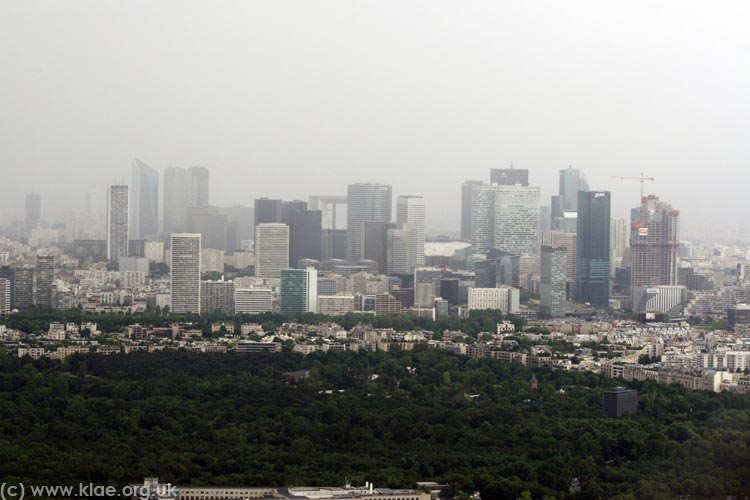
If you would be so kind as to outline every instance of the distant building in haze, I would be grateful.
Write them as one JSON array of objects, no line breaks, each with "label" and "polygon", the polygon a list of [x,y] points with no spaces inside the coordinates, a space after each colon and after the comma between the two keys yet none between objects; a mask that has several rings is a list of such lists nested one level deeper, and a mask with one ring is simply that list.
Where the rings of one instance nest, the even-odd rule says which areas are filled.
[{"label": "distant building in haze", "polygon": [[347,194],[347,260],[357,261],[363,258],[365,252],[362,246],[362,234],[364,223],[369,222],[390,222],[392,213],[392,186],[374,183],[357,183],[348,185]]},{"label": "distant building in haze", "polygon": [[589,191],[589,185],[585,174],[580,170],[570,167],[559,171],[559,194],[561,201],[563,211],[578,211],[578,191]]},{"label": "distant building in haze", "polygon": [[397,213],[396,222],[407,230],[407,257],[409,272],[425,265],[425,207],[424,198],[420,196],[399,196],[397,200]]},{"label": "distant building in haze", "polygon": [[461,240],[470,241],[472,236],[472,194],[474,186],[481,186],[484,182],[475,180],[467,180],[462,184],[461,191]]},{"label": "distant building in haze", "polygon": [[158,225],[159,221],[158,214],[158,172],[150,166],[135,157],[132,162],[132,181],[129,187],[130,193],[130,236],[134,239],[143,239],[152,238],[158,234]]},{"label": "distant building in haze", "polygon": [[38,228],[41,216],[41,198],[39,194],[35,193],[30,193],[26,195],[25,204],[25,226],[26,234],[30,235],[31,231]]},{"label": "distant building in haze", "polygon": [[207,168],[202,166],[196,166],[188,169],[189,189],[189,194],[187,202],[187,207],[197,207],[204,206],[209,204],[209,172]]},{"label": "distant building in haze", "polygon": [[188,207],[187,212],[187,231],[191,233],[197,233],[201,234],[201,244],[204,249],[213,249],[225,251],[227,248],[227,216],[223,214],[219,207],[205,205],[205,206]]},{"label": "distant building in haze", "polygon": [[506,169],[490,169],[490,183],[493,184],[514,186],[512,185],[528,186],[529,182],[528,169],[515,169],[511,164],[511,167]]}]

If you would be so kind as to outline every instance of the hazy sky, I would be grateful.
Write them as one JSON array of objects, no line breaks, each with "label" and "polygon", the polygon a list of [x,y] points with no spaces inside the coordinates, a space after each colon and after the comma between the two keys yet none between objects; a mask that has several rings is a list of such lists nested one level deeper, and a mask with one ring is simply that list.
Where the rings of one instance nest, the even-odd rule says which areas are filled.
[{"label": "hazy sky", "polygon": [[373,181],[392,183],[397,194],[424,194],[428,208],[429,227],[458,228],[461,181],[468,179],[489,180],[489,168],[509,165],[530,169],[531,183],[542,186],[544,202],[557,190],[557,171],[571,164],[586,171],[593,189],[612,189],[615,216],[638,202],[639,183],[612,180],[611,175],[637,175],[642,171],[657,178],[649,189],[682,211],[684,224],[726,223],[746,217],[750,182],[750,2],[628,1],[317,1],[25,1],[3,1],[0,18],[0,221],[21,216],[25,192],[42,193],[44,216],[64,207],[81,208],[84,189],[106,190],[106,183],[129,178],[129,161],[135,155],[161,171],[168,166],[206,165],[211,171],[211,201],[215,204],[248,204],[259,195],[307,199],[308,194],[345,194],[348,182]]}]

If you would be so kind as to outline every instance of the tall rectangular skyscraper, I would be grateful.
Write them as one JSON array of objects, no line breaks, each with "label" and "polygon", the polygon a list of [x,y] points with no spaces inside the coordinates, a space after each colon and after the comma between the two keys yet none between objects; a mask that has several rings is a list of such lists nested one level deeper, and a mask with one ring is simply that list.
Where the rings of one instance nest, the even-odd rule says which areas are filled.
[{"label": "tall rectangular skyscraper", "polygon": [[578,207],[578,191],[589,191],[589,185],[585,175],[581,170],[570,167],[559,171],[559,194],[561,201],[563,211],[577,211]]},{"label": "tall rectangular skyscraper", "polygon": [[217,207],[204,205],[204,206],[189,207],[187,210],[187,231],[193,233],[201,233],[201,248],[209,248],[219,250],[226,250],[227,234],[227,216],[221,213],[221,209]]},{"label": "tall rectangular skyscraper", "polygon": [[362,230],[364,222],[390,222],[392,213],[392,186],[374,183],[356,183],[348,186],[347,195],[347,259],[353,261],[360,260],[364,254],[362,247]]},{"label": "tall rectangular skyscraper", "polygon": [[189,189],[188,175],[185,169],[178,167],[167,167],[164,172],[163,229],[165,233],[182,232],[186,230],[186,224]]},{"label": "tall rectangular skyscraper", "polygon": [[201,235],[190,233],[172,233],[171,238],[171,267],[170,271],[171,295],[171,304],[170,311],[174,313],[192,313],[199,314],[201,309]]},{"label": "tall rectangular skyscraper", "polygon": [[468,180],[462,184],[461,189],[461,239],[463,240],[470,241],[472,234],[472,194],[474,186],[479,186],[483,184],[482,181]]},{"label": "tall rectangular skyscraper", "polygon": [[295,210],[290,214],[289,227],[289,262],[291,266],[296,267],[299,260],[304,259],[322,260],[322,212],[319,210]]},{"label": "tall rectangular skyscraper", "polygon": [[558,247],[543,245],[541,249],[540,282],[540,314],[547,317],[564,317],[567,309],[566,290],[567,280],[566,276],[567,258],[567,249],[564,247]]},{"label": "tall rectangular skyscraper", "polygon": [[612,218],[610,225],[610,251],[611,255],[610,260],[610,274],[614,278],[616,266],[622,266],[625,253],[625,249],[627,244],[628,234],[625,220],[621,218]]},{"label": "tall rectangular skyscraper", "polygon": [[144,239],[158,235],[158,174],[156,170],[137,158],[132,160],[132,182],[130,186],[130,234],[133,239]]},{"label": "tall rectangular skyscraper", "polygon": [[400,196],[397,200],[397,223],[402,225],[402,227],[408,231],[410,228],[407,241],[407,255],[409,270],[411,272],[418,267],[424,266],[425,262],[425,255],[424,251],[425,243],[425,207],[424,198],[420,196]]},{"label": "tall rectangular skyscraper", "polygon": [[610,209],[611,199],[610,192],[602,191],[580,191],[578,196],[577,242],[576,259],[576,301],[603,307],[607,306],[609,301],[610,277]]},{"label": "tall rectangular skyscraper", "polygon": [[41,198],[39,194],[33,193],[26,194],[25,207],[25,215],[26,233],[30,234],[31,230],[38,228],[41,214]]},{"label": "tall rectangular skyscraper", "polygon": [[256,225],[255,232],[255,275],[261,277],[267,277],[276,278],[280,277],[281,270],[289,267],[289,228],[286,224],[276,223],[265,223]]},{"label": "tall rectangular skyscraper", "polygon": [[108,189],[107,212],[107,255],[109,260],[114,262],[118,261],[119,257],[128,256],[128,240],[129,236],[128,217],[128,185],[111,185]]},{"label": "tall rectangular skyscraper", "polygon": [[209,204],[209,172],[207,168],[202,166],[196,166],[188,169],[189,186],[188,207],[201,207]]},{"label": "tall rectangular skyscraper", "polygon": [[483,252],[489,250],[494,247],[495,219],[495,186],[485,185],[476,185],[472,187],[471,204],[471,232],[470,241],[475,252]]},{"label": "tall rectangular skyscraper", "polygon": [[631,259],[631,287],[638,287],[662,285],[677,285],[677,248],[679,244],[679,211],[674,209],[668,204],[660,201],[656,196],[651,195],[643,198],[639,213],[639,220],[632,224],[630,235]]},{"label": "tall rectangular skyscraper", "polygon": [[518,255],[536,255],[538,250],[540,203],[540,190],[537,186],[493,186],[495,191],[494,210],[494,248]]},{"label": "tall rectangular skyscraper", "polygon": [[33,304],[40,309],[52,309],[54,302],[53,292],[54,274],[54,255],[37,255],[35,265],[33,272]]}]

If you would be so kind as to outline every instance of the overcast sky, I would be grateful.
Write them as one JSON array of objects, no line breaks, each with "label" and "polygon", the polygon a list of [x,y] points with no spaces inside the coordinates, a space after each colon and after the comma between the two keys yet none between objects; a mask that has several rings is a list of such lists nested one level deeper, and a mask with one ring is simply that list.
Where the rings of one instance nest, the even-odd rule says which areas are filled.
[{"label": "overcast sky", "polygon": [[684,224],[731,223],[747,217],[750,180],[750,2],[628,1],[315,1],[27,1],[3,1],[0,16],[0,221],[21,217],[25,192],[41,192],[44,216],[64,207],[82,208],[81,193],[129,177],[129,160],[135,155],[161,171],[168,166],[206,165],[210,170],[212,204],[248,204],[259,195],[306,199],[309,194],[345,194],[348,182],[375,181],[393,184],[395,194],[423,194],[428,205],[428,227],[458,228],[461,182],[466,179],[488,180],[490,167],[529,168],[531,182],[542,187],[544,201],[557,190],[557,171],[570,164],[587,172],[592,189],[612,189],[615,216],[638,202],[639,182],[613,180],[610,176],[646,173],[657,179],[647,188],[682,211]]}]

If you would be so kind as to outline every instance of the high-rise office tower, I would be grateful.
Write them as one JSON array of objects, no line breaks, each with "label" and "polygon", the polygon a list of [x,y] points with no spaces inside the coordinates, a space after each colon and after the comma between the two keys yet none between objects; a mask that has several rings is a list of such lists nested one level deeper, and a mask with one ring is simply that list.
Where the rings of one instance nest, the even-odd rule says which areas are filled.
[{"label": "high-rise office tower", "polygon": [[462,184],[461,189],[461,239],[463,240],[470,241],[472,236],[472,195],[474,187],[483,185],[482,181],[472,180],[467,180]]},{"label": "high-rise office tower", "polygon": [[408,235],[407,255],[410,272],[416,268],[424,266],[425,262],[425,255],[424,251],[425,243],[425,207],[424,198],[420,196],[399,196],[397,200],[397,222],[407,229],[412,229]]},{"label": "high-rise office tower", "polygon": [[225,207],[220,209],[221,213],[227,217],[227,253],[232,253],[243,248],[243,243],[248,244],[254,237],[254,208],[247,206],[233,206],[231,207]]},{"label": "high-rise office tower", "polygon": [[221,209],[216,206],[204,206],[189,207],[187,210],[187,231],[191,233],[201,233],[201,247],[207,249],[226,250],[227,238],[227,216],[221,213]]},{"label": "high-rise office tower", "polygon": [[41,198],[39,194],[33,193],[26,194],[25,205],[25,215],[26,233],[30,234],[31,230],[38,228],[41,215]]},{"label": "high-rise office tower", "polygon": [[255,200],[254,205],[254,225],[270,223],[282,223],[282,206],[283,202],[279,199],[260,198]]},{"label": "high-rise office tower", "polygon": [[286,201],[278,199],[260,198],[255,200],[255,209],[254,213],[255,217],[255,226],[264,223],[281,223],[290,225],[292,214],[297,211],[303,211],[308,209],[306,202],[300,200]]},{"label": "high-rise office tower", "polygon": [[362,259],[373,261],[378,264],[378,272],[385,273],[388,267],[388,230],[400,227],[400,225],[391,222],[375,221],[365,221],[362,226],[361,233],[362,241],[361,246],[363,255]]},{"label": "high-rise office tower", "polygon": [[578,213],[576,267],[576,301],[604,307],[608,305],[610,286],[610,205],[611,201],[610,192],[600,191],[580,191],[578,195]]},{"label": "high-rise office tower", "polygon": [[612,218],[610,224],[610,250],[611,254],[610,261],[610,273],[611,277],[614,277],[616,267],[621,266],[623,263],[624,256],[627,243],[628,233],[625,220],[621,218]]},{"label": "high-rise office tower", "polygon": [[540,311],[541,315],[549,317],[564,317],[567,309],[566,291],[567,283],[566,271],[567,261],[567,251],[565,247],[556,247],[543,245],[541,249],[540,284]]},{"label": "high-rise office tower", "polygon": [[345,260],[347,255],[346,256],[347,233],[346,229],[322,229],[322,260],[337,259]]},{"label": "high-rise office tower", "polygon": [[416,237],[414,228],[407,228],[398,223],[395,227],[387,228],[387,273],[390,275],[399,274],[403,275],[410,274],[414,269],[410,262],[409,249],[410,241]]},{"label": "high-rise office tower", "polygon": [[501,250],[517,255],[536,255],[538,248],[540,191],[539,187],[522,186],[495,186],[494,217],[494,247]]},{"label": "high-rise office tower", "polygon": [[199,314],[201,306],[201,235],[192,233],[172,233],[171,238],[171,267],[170,271],[171,293],[171,302],[170,313],[192,313]]},{"label": "high-rise office tower", "polygon": [[122,256],[128,256],[128,238],[129,234],[128,219],[128,185],[110,185],[108,189],[107,212],[107,255],[109,260],[116,262]]},{"label": "high-rise office tower", "polygon": [[164,172],[164,188],[163,229],[164,233],[182,232],[186,230],[186,221],[189,191],[188,173],[185,169],[178,167],[167,167]]},{"label": "high-rise office tower", "polygon": [[639,216],[639,221],[632,225],[630,234],[631,260],[631,287],[635,287],[677,284],[677,249],[679,245],[679,211],[674,209],[668,204],[661,201],[655,196],[651,195],[643,198]]},{"label": "high-rise office tower", "polygon": [[495,210],[494,211],[495,202],[495,186],[484,185],[476,185],[472,187],[471,206],[471,234],[470,241],[475,252],[483,252],[491,249],[494,245],[495,224],[494,226]]},{"label": "high-rise office tower", "polygon": [[362,248],[362,231],[364,222],[390,222],[392,212],[392,186],[374,183],[357,183],[348,185],[347,194],[347,260],[356,261],[362,259],[364,252]]},{"label": "high-rise office tower", "polygon": [[514,169],[511,163],[511,167],[507,169],[491,169],[490,174],[490,180],[491,184],[504,185],[516,185],[527,186],[529,185],[528,176],[528,169]]},{"label": "high-rise office tower", "polygon": [[311,266],[305,269],[282,269],[281,274],[280,299],[280,313],[286,315],[292,315],[307,312],[317,312],[317,270]]},{"label": "high-rise office tower", "polygon": [[482,185],[473,187],[472,202],[472,234],[471,241],[475,251],[480,252],[495,248],[517,255],[536,255],[538,243],[540,190],[536,187],[517,185]]},{"label": "high-rise office tower", "polygon": [[130,186],[130,215],[129,222],[131,239],[145,239],[153,237],[158,234],[158,172],[136,157],[132,162],[132,182]]},{"label": "high-rise office tower", "polygon": [[37,254],[35,266],[33,273],[33,305],[39,308],[48,310],[53,308],[54,259],[54,255],[41,255]]},{"label": "high-rise office tower", "polygon": [[542,232],[541,237],[541,245],[547,245],[555,247],[565,247],[567,257],[566,270],[566,279],[569,287],[568,296],[571,296],[575,287],[576,275],[576,263],[577,237],[575,233],[567,233],[563,231],[555,230]]},{"label": "high-rise office tower", "polygon": [[223,279],[214,281],[210,280],[205,281],[201,281],[201,313],[219,313],[231,315],[235,313],[235,287],[233,281],[224,281]]},{"label": "high-rise office tower", "polygon": [[319,210],[295,210],[290,213],[289,222],[289,262],[291,266],[296,267],[299,260],[304,259],[322,260],[322,212]]},{"label": "high-rise office tower", "polygon": [[585,174],[580,170],[569,167],[559,171],[559,194],[561,201],[563,211],[577,211],[578,207],[578,191],[589,191],[589,185]]},{"label": "high-rise office tower", "polygon": [[289,228],[286,224],[276,223],[261,223],[256,226],[255,231],[255,276],[276,278],[280,277],[281,270],[289,267]]},{"label": "high-rise office tower", "polygon": [[187,171],[189,182],[189,193],[187,203],[187,207],[197,207],[204,206],[209,204],[209,172],[207,168],[202,166],[197,166],[189,168]]}]

